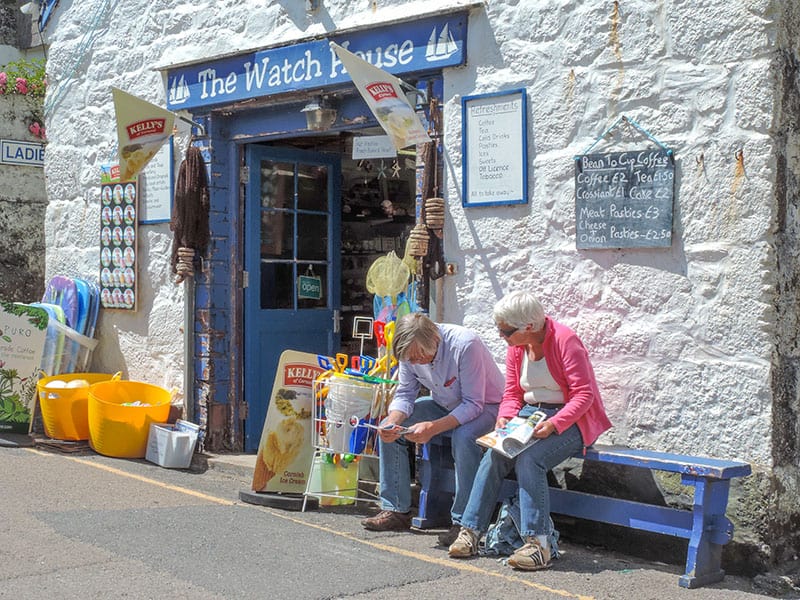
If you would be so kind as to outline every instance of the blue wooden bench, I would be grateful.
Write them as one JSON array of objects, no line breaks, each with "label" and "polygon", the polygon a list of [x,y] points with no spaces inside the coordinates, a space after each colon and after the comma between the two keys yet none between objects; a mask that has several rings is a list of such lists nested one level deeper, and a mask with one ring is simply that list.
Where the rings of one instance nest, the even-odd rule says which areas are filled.
[{"label": "blue wooden bench", "polygon": [[[725,515],[731,479],[750,475],[752,466],[743,462],[648,451],[614,446],[596,445],[588,448],[585,455],[577,454],[576,458],[612,464],[679,473],[683,484],[694,487],[694,501],[692,511],[550,487],[551,509],[553,513],[689,539],[685,573],[679,579],[680,587],[695,588],[722,580],[724,575],[721,565],[722,546],[733,538],[733,525]],[[454,475],[449,436],[441,435],[423,445],[417,459],[417,475],[420,485],[419,511],[412,524],[422,529],[449,525],[454,485]],[[498,497],[502,499],[517,493],[516,480],[506,479]]]}]

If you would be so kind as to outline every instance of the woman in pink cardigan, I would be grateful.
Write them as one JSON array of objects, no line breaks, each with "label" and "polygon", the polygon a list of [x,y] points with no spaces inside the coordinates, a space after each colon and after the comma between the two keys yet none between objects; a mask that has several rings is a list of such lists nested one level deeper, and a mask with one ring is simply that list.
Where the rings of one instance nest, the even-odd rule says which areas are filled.
[{"label": "woman in pink cardigan", "polygon": [[550,512],[547,472],[594,441],[611,426],[603,405],[587,351],[574,331],[546,316],[540,303],[532,293],[521,291],[507,294],[494,307],[494,318],[500,333],[507,343],[505,388],[495,428],[501,428],[514,416],[526,417],[540,409],[549,417],[537,425],[533,434],[538,441],[511,460],[492,450],[485,453],[477,472],[467,506],[460,521],[461,528],[457,539],[449,548],[449,557],[463,558],[477,554],[479,537],[487,530],[503,479],[513,470],[519,485],[520,531],[524,544],[507,560],[510,566],[524,570],[536,570],[548,567],[557,549],[551,546],[553,530]]}]

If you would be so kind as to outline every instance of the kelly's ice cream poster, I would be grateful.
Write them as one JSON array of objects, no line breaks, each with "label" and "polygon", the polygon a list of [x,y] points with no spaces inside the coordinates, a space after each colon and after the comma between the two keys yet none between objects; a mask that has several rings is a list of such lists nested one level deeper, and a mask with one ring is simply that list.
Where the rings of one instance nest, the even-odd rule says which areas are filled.
[{"label": "kelly's ice cream poster", "polygon": [[389,136],[397,150],[413,145],[427,143],[431,140],[415,111],[406,98],[402,88],[403,83],[396,77],[372,65],[355,54],[332,42],[330,46],[335,52],[347,70],[354,84],[383,128]]},{"label": "kelly's ice cream poster", "polygon": [[288,350],[281,354],[256,459],[252,488],[255,492],[274,492],[305,493],[314,453],[312,442],[313,384],[315,378],[323,372],[316,361],[318,355]]},{"label": "kelly's ice cream poster", "polygon": [[173,113],[136,97],[116,88],[112,88],[116,116],[119,153],[120,179],[124,181],[132,180],[155,155],[172,134],[175,117]]},{"label": "kelly's ice cream poster", "polygon": [[47,334],[48,316],[44,309],[0,301],[0,432],[15,433],[28,433],[33,402]]}]

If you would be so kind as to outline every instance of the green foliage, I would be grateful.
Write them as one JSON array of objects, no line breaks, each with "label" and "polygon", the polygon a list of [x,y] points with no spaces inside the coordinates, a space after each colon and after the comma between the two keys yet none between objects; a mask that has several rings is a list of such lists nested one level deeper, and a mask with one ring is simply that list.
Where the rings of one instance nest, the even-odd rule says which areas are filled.
[{"label": "green foliage", "polygon": [[0,369],[0,421],[11,423],[23,423],[28,421],[30,417],[29,411],[20,400],[20,394],[13,391],[13,384],[14,380],[22,381],[19,377],[17,371],[13,369]]},{"label": "green foliage", "polygon": [[40,308],[28,306],[0,300],[0,307],[7,313],[16,316],[20,316],[27,315],[29,323],[40,330],[44,330],[47,328],[48,320],[47,312]]}]

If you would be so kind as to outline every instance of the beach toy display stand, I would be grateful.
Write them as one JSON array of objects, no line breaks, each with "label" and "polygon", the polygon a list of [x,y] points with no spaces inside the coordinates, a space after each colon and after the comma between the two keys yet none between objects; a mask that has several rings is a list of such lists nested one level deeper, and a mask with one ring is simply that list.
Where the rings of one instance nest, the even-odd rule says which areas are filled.
[{"label": "beach toy display stand", "polygon": [[364,457],[378,457],[378,438],[375,426],[384,418],[395,387],[392,383],[378,383],[339,373],[329,373],[317,378],[314,383],[313,445],[314,455],[305,496],[319,499],[320,506],[351,504],[357,501],[377,502],[377,498],[359,487],[359,466]]}]

